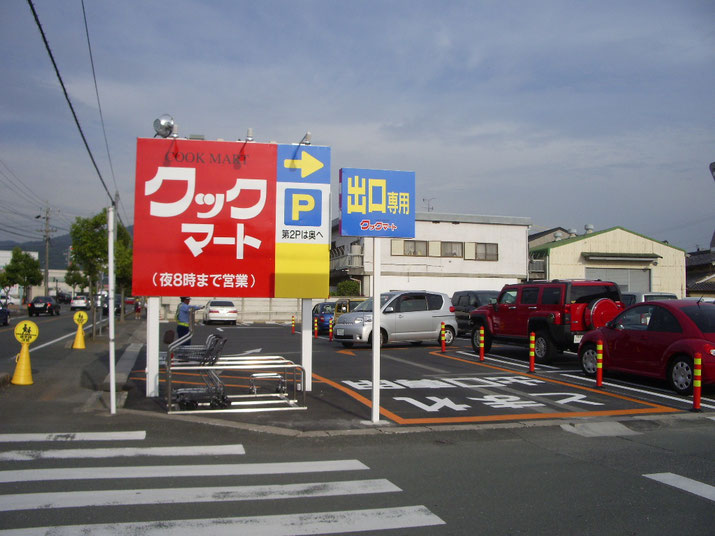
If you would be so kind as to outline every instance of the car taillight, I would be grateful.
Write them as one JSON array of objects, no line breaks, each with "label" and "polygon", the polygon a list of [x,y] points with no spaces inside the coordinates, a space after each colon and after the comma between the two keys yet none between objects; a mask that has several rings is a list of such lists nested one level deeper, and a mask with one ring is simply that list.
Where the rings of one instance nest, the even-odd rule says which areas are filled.
[{"label": "car taillight", "polygon": [[455,308],[454,306],[450,306],[449,309],[450,312],[453,313],[455,312]]},{"label": "car taillight", "polygon": [[324,322],[325,320],[325,319],[324,315],[320,315],[319,318],[319,322]]},{"label": "car taillight", "polygon": [[209,313],[215,314],[219,314],[220,312],[219,310],[215,310],[211,309],[210,308]]},{"label": "car taillight", "polygon": [[571,308],[570,304],[566,304],[564,308],[564,323],[570,324],[571,322]]}]

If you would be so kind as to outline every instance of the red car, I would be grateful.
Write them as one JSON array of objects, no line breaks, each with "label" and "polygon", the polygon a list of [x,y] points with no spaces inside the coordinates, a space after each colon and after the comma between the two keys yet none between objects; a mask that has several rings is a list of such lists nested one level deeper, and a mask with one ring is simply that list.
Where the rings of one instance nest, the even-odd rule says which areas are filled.
[{"label": "red car", "polygon": [[679,394],[688,394],[692,392],[693,381],[694,355],[700,352],[702,359],[702,384],[715,383],[715,304],[688,300],[669,300],[639,303],[626,309],[605,326],[585,334],[579,346],[578,352],[582,369],[587,376],[595,376],[597,369],[597,341],[601,340],[603,344],[603,371],[619,371],[667,380],[671,387]]}]

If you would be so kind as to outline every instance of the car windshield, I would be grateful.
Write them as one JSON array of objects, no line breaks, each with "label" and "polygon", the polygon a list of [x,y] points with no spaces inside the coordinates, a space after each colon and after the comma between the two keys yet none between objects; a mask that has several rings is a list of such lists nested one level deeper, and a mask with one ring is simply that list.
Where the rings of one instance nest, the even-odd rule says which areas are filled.
[{"label": "car windshield", "polygon": [[[368,299],[360,303],[354,310],[356,312],[373,312],[373,302],[372,298],[368,298]],[[381,309],[389,299],[394,296],[391,294],[381,294]]]},{"label": "car windshield", "polygon": [[47,302],[49,301],[49,297],[41,296],[34,298],[32,303],[40,303]]},{"label": "car windshield", "polygon": [[213,301],[209,303],[211,307],[232,307],[235,305],[230,301]]},{"label": "car windshield", "polygon": [[572,285],[570,293],[570,303],[591,303],[593,300],[601,298],[607,298],[615,301],[619,301],[620,297],[618,289],[615,285]]},{"label": "car windshield", "polygon": [[715,305],[706,304],[702,304],[683,307],[682,310],[697,326],[702,333],[715,333]]}]

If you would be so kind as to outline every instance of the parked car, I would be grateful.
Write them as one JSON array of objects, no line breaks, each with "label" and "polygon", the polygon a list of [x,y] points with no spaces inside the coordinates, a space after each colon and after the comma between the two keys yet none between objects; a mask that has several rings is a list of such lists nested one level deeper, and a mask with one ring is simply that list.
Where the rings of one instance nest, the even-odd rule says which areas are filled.
[{"label": "parked car", "polygon": [[340,298],[335,301],[334,314],[334,325],[342,314],[354,311],[356,307],[368,298],[360,297],[358,298]]},{"label": "parked car", "polygon": [[472,346],[475,353],[480,353],[480,328],[484,327],[484,350],[489,351],[493,341],[522,344],[528,344],[531,332],[535,334],[535,360],[541,363],[550,361],[555,352],[570,350],[576,351],[584,333],[604,325],[623,309],[619,287],[613,282],[594,280],[553,280],[549,281],[532,281],[504,286],[495,304],[480,307],[470,313],[472,325]]},{"label": "parked car", "polygon": [[330,324],[334,320],[335,302],[322,302],[315,305],[312,311],[313,324],[310,329],[313,330],[317,319],[317,328],[319,332],[329,330]]},{"label": "parked car", "polygon": [[672,293],[656,292],[621,292],[622,300],[625,306],[630,306],[636,303],[674,299],[678,299],[677,295]]},{"label": "parked car", "polygon": [[597,341],[603,341],[603,371],[619,371],[668,380],[671,387],[679,394],[689,394],[693,389],[694,353],[700,353],[702,358],[702,383],[715,383],[715,304],[700,303],[689,300],[669,300],[636,304],[626,309],[605,326],[585,334],[579,347],[579,356],[582,369],[587,376],[595,376],[597,371]]},{"label": "parked car", "polygon": [[78,309],[87,310],[90,308],[90,302],[87,296],[83,295],[77,295],[71,299],[70,303],[70,307],[71,311],[78,310]]},{"label": "parked car", "polygon": [[10,313],[7,308],[4,307],[4,303],[0,305],[0,323],[4,326],[8,326],[9,322]]},{"label": "parked car", "polygon": [[223,322],[235,325],[237,323],[238,313],[237,309],[233,302],[229,300],[210,300],[204,310],[204,324],[208,325],[214,322]]},{"label": "parked car", "polygon": [[[439,343],[441,334],[441,323],[445,322],[445,345],[452,345],[457,331],[457,324],[450,298],[446,294],[426,291],[392,291],[381,295],[381,345],[391,342],[410,342],[419,343],[425,341]],[[359,304],[353,312],[341,315],[334,327],[334,339],[340,342],[346,347],[352,347],[354,343],[372,344],[372,323],[373,301],[371,297]]]},{"label": "parked car", "polygon": [[455,309],[455,313],[458,324],[458,335],[468,334],[471,330],[471,325],[470,312],[483,305],[488,305],[493,299],[495,302],[499,294],[499,290],[465,290],[461,291],[456,291],[452,296],[452,304]]},{"label": "parked car", "polygon": [[28,305],[28,313],[30,317],[35,316],[39,316],[40,314],[59,315],[60,313],[60,306],[53,297],[47,296],[37,296]]},{"label": "parked car", "polygon": [[62,291],[58,291],[55,297],[58,303],[63,304],[70,304],[71,302],[71,298],[70,294],[67,293]]}]

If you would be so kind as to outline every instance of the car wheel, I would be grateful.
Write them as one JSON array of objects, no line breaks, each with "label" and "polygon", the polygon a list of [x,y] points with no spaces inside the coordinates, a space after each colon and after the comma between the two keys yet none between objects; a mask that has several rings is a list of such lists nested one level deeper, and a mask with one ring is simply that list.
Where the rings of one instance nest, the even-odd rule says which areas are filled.
[{"label": "car wheel", "polygon": [[[473,328],[471,335],[471,339],[472,347],[475,353],[480,354],[480,326],[478,325]],[[484,337],[484,349],[485,353],[490,351],[492,344],[492,340],[491,336],[485,328]]]},{"label": "car wheel", "polygon": [[534,349],[535,361],[539,363],[546,363],[551,360],[554,352],[554,344],[546,331],[540,331],[535,333],[535,344]]},{"label": "car wheel", "polygon": [[455,334],[454,330],[450,326],[446,326],[445,329],[444,335],[445,343],[446,346],[449,346],[453,344],[455,339]]},{"label": "car wheel", "polygon": [[669,368],[668,379],[671,386],[679,395],[687,395],[692,392],[693,382],[693,360],[685,356],[675,357]]},{"label": "car wheel", "polygon": [[585,375],[589,377],[595,377],[597,373],[597,350],[595,345],[591,344],[587,344],[582,349],[580,353],[580,361],[581,367]]}]

